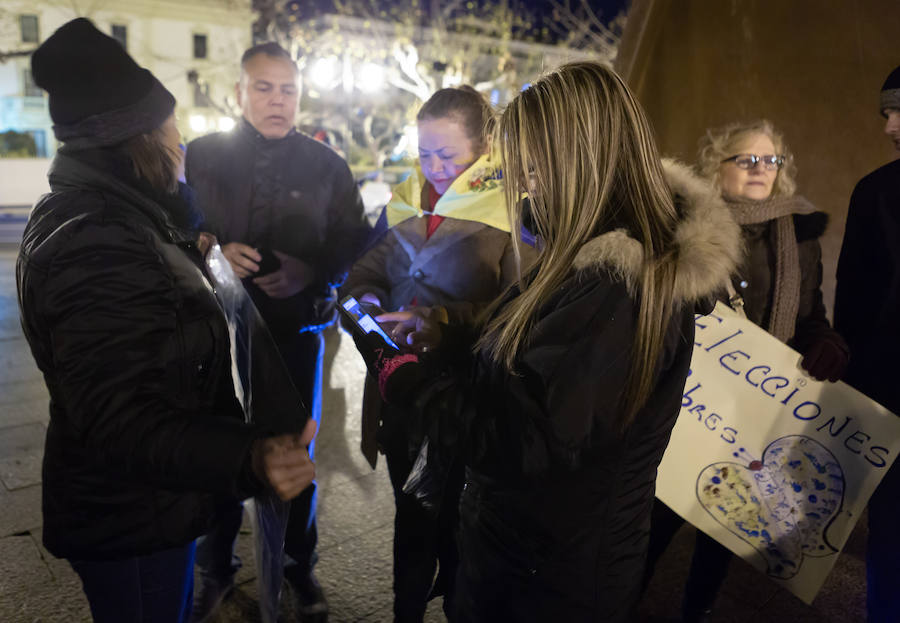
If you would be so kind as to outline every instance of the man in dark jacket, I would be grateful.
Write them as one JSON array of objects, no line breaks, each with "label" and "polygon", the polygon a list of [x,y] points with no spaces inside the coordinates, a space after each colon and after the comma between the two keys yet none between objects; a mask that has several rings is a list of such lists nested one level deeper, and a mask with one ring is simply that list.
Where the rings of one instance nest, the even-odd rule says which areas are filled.
[{"label": "man in dark jacket", "polygon": [[[896,383],[900,368],[895,355],[900,339],[900,183],[900,160],[896,160],[870,173],[858,182],[851,197],[844,238],[837,271],[837,287],[835,305],[835,326],[850,345],[851,358],[844,380],[895,413],[900,415],[900,386]],[[867,604],[869,622],[894,621],[900,611],[900,536],[897,532],[894,508],[900,493],[900,468],[894,463],[869,501],[869,532],[867,552]],[[890,74],[881,91],[881,113],[887,120],[884,130],[900,152],[900,66]]]},{"label": "man in dark jacket", "polygon": [[[246,288],[268,326],[313,418],[318,422],[322,342],[320,330],[334,321],[334,292],[370,235],[359,194],[347,164],[331,149],[294,130],[298,101],[297,68],[289,53],[273,42],[251,47],[242,57],[240,79],[236,90],[243,117],[233,132],[208,135],[189,144],[185,171],[207,219],[205,228],[216,235],[235,273],[243,279]],[[293,502],[284,550],[295,563],[284,570],[297,595],[303,617],[324,619],[328,611],[320,588],[311,572],[316,560],[315,483]],[[203,620],[231,589],[238,561],[232,562],[232,546],[242,518],[237,502],[198,548],[198,562],[203,580],[195,602],[195,620]]]}]

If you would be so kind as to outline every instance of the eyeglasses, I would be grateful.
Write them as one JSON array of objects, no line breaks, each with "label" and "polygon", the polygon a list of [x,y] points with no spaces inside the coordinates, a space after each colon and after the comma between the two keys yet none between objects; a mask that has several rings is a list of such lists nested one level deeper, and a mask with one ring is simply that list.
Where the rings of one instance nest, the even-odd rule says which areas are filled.
[{"label": "eyeglasses", "polygon": [[766,170],[777,170],[782,168],[784,164],[784,155],[765,155],[761,156],[754,154],[739,154],[722,160],[721,163],[733,161],[738,168],[749,170],[754,168],[758,163],[762,162]]}]

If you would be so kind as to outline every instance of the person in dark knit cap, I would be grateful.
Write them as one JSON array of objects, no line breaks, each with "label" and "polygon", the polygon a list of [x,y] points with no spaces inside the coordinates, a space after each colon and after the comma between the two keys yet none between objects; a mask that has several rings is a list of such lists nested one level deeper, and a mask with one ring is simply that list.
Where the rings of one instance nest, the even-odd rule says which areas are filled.
[{"label": "person in dark knit cap", "polygon": [[[834,316],[836,329],[844,336],[850,347],[851,357],[845,381],[895,413],[900,415],[900,385],[896,382],[900,371],[895,351],[900,341],[900,191],[900,158],[881,167],[860,180],[852,193],[838,266]],[[869,623],[897,621],[900,613],[900,535],[896,528],[896,506],[900,493],[900,468],[895,461],[884,476],[868,504],[867,584],[867,608]],[[884,131],[900,153],[900,66],[890,73],[880,92],[880,112],[886,120]]]},{"label": "person in dark knit cap", "polygon": [[[269,487],[284,500],[296,496],[312,482],[315,469],[306,450],[316,426],[275,436],[257,424],[245,424],[232,380],[229,331],[192,228],[197,219],[185,187],[177,181],[183,158],[174,117],[175,98],[150,72],[139,67],[115,40],[98,31],[87,19],[76,19],[62,26],[32,54],[34,81],[49,94],[49,108],[57,138],[63,143],[49,172],[51,192],[39,201],[28,220],[17,262],[17,284],[23,330],[50,392],[50,413],[43,466],[43,541],[50,553],[68,560],[81,579],[95,622],[183,622],[190,616],[195,538],[204,533],[217,503],[224,498],[253,496]],[[299,399],[284,409],[300,410]]]}]

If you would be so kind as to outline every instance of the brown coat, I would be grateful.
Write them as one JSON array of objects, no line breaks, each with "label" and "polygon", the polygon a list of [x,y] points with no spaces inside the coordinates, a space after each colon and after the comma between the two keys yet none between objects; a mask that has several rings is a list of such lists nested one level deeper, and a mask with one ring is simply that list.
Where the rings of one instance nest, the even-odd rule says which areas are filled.
[{"label": "brown coat", "polygon": [[[342,296],[349,294],[359,297],[366,293],[376,294],[385,309],[391,311],[410,305],[414,298],[419,306],[445,306],[453,322],[470,318],[519,278],[510,234],[478,222],[447,218],[440,224],[430,239],[426,240],[426,218],[412,217],[393,227],[353,266],[341,291]],[[377,447],[375,436],[381,411],[381,399],[375,384],[367,380],[363,406],[361,450],[374,468],[377,460]],[[531,247],[524,247],[522,262],[524,270],[536,256]]]}]

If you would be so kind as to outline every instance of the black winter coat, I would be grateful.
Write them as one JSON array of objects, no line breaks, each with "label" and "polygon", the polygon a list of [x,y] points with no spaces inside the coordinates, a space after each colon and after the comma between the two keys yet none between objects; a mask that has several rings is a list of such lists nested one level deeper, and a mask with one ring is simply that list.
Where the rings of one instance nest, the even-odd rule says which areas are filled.
[{"label": "black winter coat", "polygon": [[270,140],[263,137],[244,119],[232,132],[211,134],[191,142],[187,150],[186,167],[187,180],[197,193],[198,203],[205,216],[204,229],[215,234],[221,244],[240,242],[256,248],[276,250],[300,259],[312,267],[316,274],[315,282],[303,291],[287,299],[271,299],[247,278],[245,287],[277,339],[303,328],[330,322],[334,317],[334,287],[343,283],[348,269],[366,246],[371,230],[365,218],[361,198],[347,163],[329,147],[301,133],[293,131],[282,139]]},{"label": "black winter coat", "polygon": [[835,326],[849,344],[851,355],[845,381],[900,416],[900,384],[897,379],[900,368],[897,363],[897,354],[900,347],[900,159],[876,170],[859,181],[851,196],[843,244],[838,265],[835,307]]},{"label": "black winter coat", "polygon": [[[540,311],[530,340],[520,353],[512,374],[482,355],[456,363],[455,370],[426,384],[415,396],[431,445],[463,455],[468,475],[460,504],[460,563],[456,601],[458,621],[564,621],[569,622],[628,621],[639,594],[646,553],[657,469],[678,414],[693,347],[695,302],[712,297],[733,268],[739,253],[739,229],[713,191],[677,166],[682,184],[669,183],[688,203],[680,230],[674,313],[665,334],[653,388],[646,403],[628,427],[621,431],[621,396],[630,365],[637,309],[633,286],[640,277],[641,245],[622,231],[609,232],[589,242],[580,250],[571,275]],[[506,305],[519,294],[515,288],[506,295]],[[457,336],[444,341],[459,344]]]},{"label": "black winter coat", "polygon": [[[618,431],[621,392],[629,367],[636,308],[623,283],[602,270],[574,274],[542,312],[534,337],[512,375],[483,358],[475,362],[469,401],[461,408],[466,426],[462,446],[468,478],[460,503],[460,573],[457,591],[460,621],[626,621],[637,596],[644,563],[656,472],[678,412],[692,352],[693,308],[683,306],[669,324],[655,388],[648,402],[624,434]],[[433,405],[445,397],[434,396]]]},{"label": "black winter coat", "polygon": [[150,553],[185,544],[205,532],[219,496],[248,497],[262,488],[250,471],[249,448],[260,433],[245,423],[232,386],[228,327],[191,236],[173,222],[189,211],[177,198],[157,194],[135,179],[124,156],[110,150],[70,153],[62,149],[49,172],[51,192],[38,202],[27,224],[17,263],[17,281],[23,330],[49,390],[51,403],[43,466],[43,536],[46,547],[55,556],[78,559],[114,559]]}]

